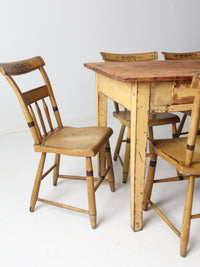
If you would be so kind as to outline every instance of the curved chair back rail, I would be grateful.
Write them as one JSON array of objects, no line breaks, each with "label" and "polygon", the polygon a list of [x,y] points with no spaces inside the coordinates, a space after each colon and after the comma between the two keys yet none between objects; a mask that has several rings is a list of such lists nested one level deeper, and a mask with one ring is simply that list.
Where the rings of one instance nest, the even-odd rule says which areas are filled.
[{"label": "curved chair back rail", "polygon": [[158,58],[158,53],[156,51],[152,51],[154,52],[140,53],[122,54],[110,53],[104,52],[100,52],[100,53],[102,57],[105,62],[122,62],[127,61],[129,62],[134,61],[132,62],[136,61],[157,60]]},{"label": "curved chair back rail", "polygon": [[192,59],[190,60],[200,59],[200,53],[198,50],[197,52],[193,52],[177,53],[165,52],[161,52],[165,60],[188,60]]}]

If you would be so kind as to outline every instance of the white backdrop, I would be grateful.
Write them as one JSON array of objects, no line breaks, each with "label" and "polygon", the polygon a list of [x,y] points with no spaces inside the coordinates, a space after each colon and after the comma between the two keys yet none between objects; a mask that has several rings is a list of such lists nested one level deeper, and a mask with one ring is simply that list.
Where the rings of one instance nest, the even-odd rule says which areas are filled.
[{"label": "white backdrop", "polygon": [[[72,0],[0,0],[0,19],[1,25],[0,38],[1,42],[0,49],[0,62],[6,62],[28,58],[38,55],[42,56],[46,63],[46,70],[50,77],[59,107],[65,123],[87,119],[95,119],[95,86],[94,73],[84,68],[82,63],[101,61],[100,51],[123,53],[145,52],[157,50],[161,59],[160,51],[180,52],[200,50],[200,21],[199,16],[200,0]],[[0,90],[1,94],[0,117],[0,133],[24,129],[26,124],[17,101],[16,97],[7,83],[0,74]]]}]

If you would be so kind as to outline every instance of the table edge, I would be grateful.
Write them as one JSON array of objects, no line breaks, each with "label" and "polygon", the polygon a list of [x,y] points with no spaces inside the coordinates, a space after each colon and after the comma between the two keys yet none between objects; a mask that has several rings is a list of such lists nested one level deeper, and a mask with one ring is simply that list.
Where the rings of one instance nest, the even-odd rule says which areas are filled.
[{"label": "table edge", "polygon": [[133,78],[123,78],[115,75],[109,74],[103,71],[98,69],[98,68],[91,66],[90,63],[84,63],[84,67],[85,67],[95,72],[112,79],[127,83],[142,82],[159,82],[164,81],[162,82],[173,81],[185,81],[192,80],[193,75],[183,76],[163,76],[159,77],[159,78],[155,76],[156,77],[147,77],[143,78],[139,77]]}]

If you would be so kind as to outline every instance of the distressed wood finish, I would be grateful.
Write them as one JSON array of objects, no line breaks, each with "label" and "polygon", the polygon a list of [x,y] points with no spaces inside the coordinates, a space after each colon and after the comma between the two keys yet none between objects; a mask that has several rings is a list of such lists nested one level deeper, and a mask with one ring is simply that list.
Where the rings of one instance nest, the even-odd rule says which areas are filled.
[{"label": "distressed wood finish", "polygon": [[[150,83],[134,83],[132,88],[130,97],[131,101],[131,141],[132,139],[131,145],[130,162],[131,160],[130,173],[130,186],[131,196],[132,228],[136,231],[141,230],[142,226],[142,220],[143,216],[142,209],[143,196],[145,171],[146,153],[148,125],[149,102],[150,94]],[[137,128],[136,125],[141,125]]]},{"label": "distressed wood finish", "polygon": [[[180,53],[176,53],[162,52],[163,56],[164,56],[165,60],[192,60],[190,59],[196,60],[200,60],[200,52],[196,52]],[[176,87],[174,87],[174,103],[184,103],[184,102],[188,103],[187,94],[187,93],[188,92],[184,92],[185,89],[184,86],[182,89],[181,86],[183,85],[179,84],[178,86],[178,83]],[[183,127],[188,114],[190,116],[191,114],[187,112],[184,112],[184,114],[178,127],[177,132],[178,136],[185,134],[189,133],[187,132],[182,132]],[[193,102],[193,97],[191,97],[191,102]],[[183,90],[184,91],[182,93],[181,90]],[[181,96],[181,97],[179,96],[180,94]],[[194,94],[195,96],[195,91]],[[184,94],[184,93],[185,93],[185,97]],[[190,81],[189,82],[190,84]],[[191,89],[192,91],[192,88]]]},{"label": "distressed wood finish", "polygon": [[[106,177],[94,178],[91,158],[95,156],[100,151],[107,150],[104,154],[108,163],[103,165],[104,172],[104,176],[108,175],[108,179],[105,180],[109,182],[111,191],[115,192],[115,184],[109,142],[109,138],[112,134],[112,129],[107,127],[85,127],[79,128],[63,126],[52,88],[48,77],[44,68],[45,63],[41,57],[37,57],[29,59],[10,63],[4,63],[0,64],[0,71],[9,82],[17,96],[34,140],[34,150],[41,153],[41,159],[38,168],[32,193],[30,207],[30,211],[34,211],[35,206],[37,201],[72,210],[84,213],[89,214],[92,229],[96,227],[96,213],[95,192],[104,179]],[[57,185],[58,178],[80,179],[80,176],[61,175],[59,170],[60,164],[60,154],[71,156],[82,157],[86,157],[86,176],[81,178],[81,180],[87,180],[88,194],[88,210],[78,208],[48,200],[39,198],[38,198],[41,181],[53,170],[53,185]],[[39,87],[22,93],[14,79],[12,76],[19,75],[38,70],[42,76],[45,84]],[[55,160],[53,165],[44,173],[43,172],[47,152],[48,153],[55,153]],[[98,182],[94,186],[94,181]],[[102,116],[104,121],[106,119]]]},{"label": "distressed wood finish", "polygon": [[[96,109],[96,121],[100,120],[99,121],[99,125],[106,125],[107,123],[107,116],[106,118],[107,110],[107,97],[104,95],[99,93],[99,85],[98,74],[96,77],[96,107],[98,107],[101,109]],[[105,151],[102,147],[102,149],[100,149],[100,153],[98,155],[99,160],[98,161],[98,174],[100,177],[103,172],[104,172],[105,168],[106,161],[105,156]],[[98,122],[97,125],[98,127]],[[100,104],[101,102],[101,106]]]},{"label": "distressed wood finish", "polygon": [[[192,110],[188,137],[184,138],[155,140],[150,141],[152,152],[152,156],[150,162],[144,194],[143,209],[147,211],[147,205],[150,204],[158,214],[169,226],[180,238],[180,252],[181,256],[185,256],[186,254],[187,245],[189,238],[190,223],[192,218],[199,218],[200,214],[191,215],[192,209],[193,196],[194,186],[194,182],[195,178],[199,178],[200,174],[200,140],[199,133],[200,127],[199,123],[200,109],[200,76],[194,76],[191,86],[196,89],[196,93]],[[183,216],[181,232],[180,233],[177,229],[155,204],[151,201],[151,197],[152,187],[154,182],[154,177],[156,168],[157,156],[161,157],[174,166],[179,174],[179,180],[184,180],[188,180],[188,188],[187,192],[184,212]],[[170,182],[178,180],[173,177],[166,179],[164,177],[163,182]],[[162,179],[158,181],[162,182]]]},{"label": "distressed wood finish", "polygon": [[[123,183],[126,183],[129,171],[130,147],[130,110],[125,109],[121,110],[121,108],[118,103],[114,101],[115,111],[113,112],[113,116],[118,119],[122,123],[121,128],[114,153],[113,160],[117,160],[118,157],[123,167]],[[158,60],[158,53],[154,52],[135,54],[116,54],[101,52],[101,55],[104,61],[109,62],[120,62],[149,61]],[[163,114],[155,114],[149,116],[149,138],[154,139],[153,130],[154,125],[155,126],[172,124],[172,133],[173,137],[177,137],[176,123],[180,121],[179,117],[177,115],[169,113]],[[126,142],[124,161],[120,158],[120,151],[122,142]],[[125,127],[128,127],[127,136],[125,140],[123,139]],[[150,156],[150,152],[145,155]],[[110,87],[110,91],[114,88]],[[125,99],[127,97],[124,95]],[[117,92],[115,95],[117,96]]]},{"label": "distressed wood finish", "polygon": [[85,67],[112,79],[127,83],[141,82],[176,81],[185,81],[192,80],[193,75],[199,71],[200,67],[200,60],[195,60],[185,61],[175,60],[173,61],[153,61],[121,62],[109,62],[103,63],[105,62],[93,63],[84,63]]},{"label": "distressed wood finish", "polygon": [[[131,163],[130,177],[131,187],[131,225],[134,231],[138,231],[142,229],[142,207],[144,186],[145,162],[146,152],[148,112],[159,113],[185,111],[189,111],[192,109],[191,96],[194,96],[187,87],[187,95],[183,96],[190,100],[182,104],[173,104],[173,87],[177,82],[181,83],[187,81],[192,80],[193,75],[199,71],[200,67],[200,60],[181,61],[131,62],[120,62],[114,63],[110,62],[102,63],[88,63],[84,64],[87,68],[96,72],[97,122],[98,126],[105,126],[107,119],[107,110],[106,105],[108,97],[116,101],[131,111],[131,153],[130,151]],[[144,95],[138,94],[141,89]],[[162,97],[162,89],[164,93]],[[138,103],[142,104],[140,107]]]}]

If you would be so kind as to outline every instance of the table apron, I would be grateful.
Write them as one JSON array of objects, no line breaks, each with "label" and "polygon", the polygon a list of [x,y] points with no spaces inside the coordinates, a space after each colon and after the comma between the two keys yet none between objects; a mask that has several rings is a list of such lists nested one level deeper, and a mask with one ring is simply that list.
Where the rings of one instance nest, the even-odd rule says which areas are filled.
[{"label": "table apron", "polygon": [[[169,82],[150,82],[150,89],[149,112],[152,113],[159,113],[174,112],[191,110],[193,101],[196,91],[196,90],[190,87],[191,81],[178,82],[176,81]],[[142,82],[138,83],[127,83],[115,80],[107,77],[100,74],[96,73],[98,81],[98,93],[101,93],[106,96],[110,98],[123,106],[131,111],[131,102],[132,90],[135,90],[136,84],[139,86],[146,83]]]}]

